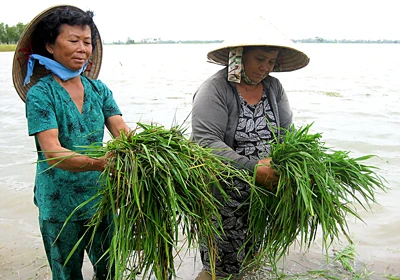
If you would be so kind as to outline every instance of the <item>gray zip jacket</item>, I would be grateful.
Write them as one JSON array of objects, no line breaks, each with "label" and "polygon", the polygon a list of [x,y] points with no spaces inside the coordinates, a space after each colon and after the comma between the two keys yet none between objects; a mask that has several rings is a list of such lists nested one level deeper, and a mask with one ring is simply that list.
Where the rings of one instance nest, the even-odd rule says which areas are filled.
[{"label": "gray zip jacket", "polygon": [[[239,95],[236,84],[227,80],[228,72],[226,67],[207,79],[198,89],[193,97],[192,120],[192,139],[200,145],[214,149],[215,153],[231,160],[237,168],[247,168],[251,173],[259,162],[256,160],[249,160],[247,157],[237,154],[234,149],[234,136],[239,120],[239,110],[240,106]],[[267,89],[268,99],[275,116],[278,128],[290,129],[293,115],[289,103],[287,96],[279,80],[268,75],[262,82],[263,86]],[[278,130],[278,136],[285,132]]]}]

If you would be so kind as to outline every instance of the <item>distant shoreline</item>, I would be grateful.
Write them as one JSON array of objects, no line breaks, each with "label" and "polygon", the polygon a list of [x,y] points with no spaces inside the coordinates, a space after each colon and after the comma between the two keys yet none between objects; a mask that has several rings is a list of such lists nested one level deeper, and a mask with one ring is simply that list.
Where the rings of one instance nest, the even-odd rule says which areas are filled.
[{"label": "distant shoreline", "polygon": [[[298,43],[306,43],[327,44],[400,44],[400,40],[328,40],[324,39],[320,40],[316,39],[301,39],[297,40],[292,40],[293,42]],[[103,42],[104,45],[135,45],[152,44],[150,45],[159,44],[204,44],[219,43],[223,42],[222,40],[210,41],[161,41],[163,40],[155,42],[117,42],[107,43]],[[0,44],[0,52],[14,52],[16,48],[16,44]]]},{"label": "distant shoreline", "polygon": [[[147,39],[136,42],[132,40],[128,40],[127,42],[120,42],[122,41],[103,43],[106,45],[120,45],[141,44],[199,44],[220,43],[224,40],[197,40],[199,41],[193,40],[175,40]],[[357,40],[339,39],[341,40],[335,39],[327,39],[316,37],[317,38],[301,39],[292,39],[293,42],[298,43],[349,43],[372,44],[396,44],[400,43],[400,39],[398,40]]]},{"label": "distant shoreline", "polygon": [[388,40],[384,39],[380,40],[365,40],[361,39],[355,40],[343,39],[337,40],[339,39],[327,39],[316,37],[317,38],[309,39],[299,39],[293,40],[295,39],[291,40],[296,43],[350,43],[375,44],[396,44],[400,43],[400,40]]}]

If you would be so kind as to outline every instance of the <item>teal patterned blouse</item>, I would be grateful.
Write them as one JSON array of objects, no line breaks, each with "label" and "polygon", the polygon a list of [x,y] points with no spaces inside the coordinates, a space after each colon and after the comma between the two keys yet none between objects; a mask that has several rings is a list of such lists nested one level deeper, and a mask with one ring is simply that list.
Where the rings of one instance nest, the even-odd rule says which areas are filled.
[{"label": "teal patterned blouse", "polygon": [[[81,172],[72,172],[49,166],[41,150],[36,134],[51,129],[58,129],[60,143],[62,147],[75,151],[82,150],[81,146],[87,146],[97,142],[100,146],[103,139],[106,119],[114,115],[122,115],[113,97],[112,93],[105,84],[98,80],[91,80],[81,75],[81,79],[84,87],[84,102],[81,114],[67,92],[52,76],[48,75],[37,82],[28,92],[26,102],[26,114],[28,125],[28,132],[30,136],[35,136],[35,140],[38,158],[34,190],[34,203],[39,207],[39,217],[44,220],[55,222],[64,222],[76,207],[96,194],[100,186],[99,179],[100,172],[95,171]],[[81,220],[90,218],[94,213],[93,205],[98,201],[93,201],[74,215],[71,220]]]}]

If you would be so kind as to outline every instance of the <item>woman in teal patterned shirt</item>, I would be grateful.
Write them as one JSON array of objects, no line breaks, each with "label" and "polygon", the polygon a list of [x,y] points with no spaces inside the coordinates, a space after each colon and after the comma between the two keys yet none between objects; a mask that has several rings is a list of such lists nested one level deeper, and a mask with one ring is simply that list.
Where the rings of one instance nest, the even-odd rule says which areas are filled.
[{"label": "woman in teal patterned shirt", "polygon": [[[31,22],[21,38],[20,43],[31,42],[32,50],[28,60],[24,87],[16,87],[17,91],[24,89],[39,72],[39,67],[43,66],[51,72],[38,79],[26,94],[26,113],[29,135],[34,137],[37,149],[38,159],[34,190],[34,202],[39,210],[39,223],[47,256],[52,272],[53,279],[83,279],[81,271],[85,249],[93,265],[96,279],[105,279],[112,270],[107,267],[107,257],[101,258],[109,246],[110,236],[108,232],[110,224],[106,220],[97,232],[94,242],[89,248],[85,248],[89,240],[85,239],[68,263],[64,266],[67,256],[86,230],[85,225],[94,213],[94,201],[76,213],[66,225],[59,238],[56,238],[65,221],[76,207],[96,194],[101,186],[98,181],[107,159],[87,157],[79,148],[103,141],[105,126],[115,138],[122,132],[127,133],[129,129],[125,122],[109,88],[99,80],[93,78],[98,72],[92,62],[102,54],[95,48],[101,48],[101,41],[96,27],[93,21],[93,12],[89,11],[85,12],[75,7],[65,5],[50,8],[44,11]],[[17,47],[17,52],[25,48],[21,45]],[[22,98],[24,92],[18,92]],[[92,74],[88,69],[92,67]]]}]

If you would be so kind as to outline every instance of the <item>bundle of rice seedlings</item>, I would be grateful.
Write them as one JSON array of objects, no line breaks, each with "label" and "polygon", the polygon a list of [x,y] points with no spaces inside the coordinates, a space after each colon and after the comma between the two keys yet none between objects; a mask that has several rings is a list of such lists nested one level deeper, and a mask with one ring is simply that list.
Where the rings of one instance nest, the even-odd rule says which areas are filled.
[{"label": "bundle of rice seedlings", "polygon": [[271,193],[262,188],[256,188],[251,197],[251,205],[249,217],[251,231],[248,239],[260,249],[260,259],[267,257],[271,265],[276,268],[276,262],[284,256],[294,242],[298,241],[300,248],[308,249],[315,240],[318,229],[322,231],[322,245],[326,252],[334,240],[339,240],[342,233],[352,244],[347,219],[351,216],[362,221],[356,209],[356,203],[366,210],[371,210],[372,204],[377,202],[375,195],[378,190],[386,191],[385,179],[377,173],[377,168],[373,166],[362,163],[374,156],[370,155],[356,158],[351,158],[348,151],[336,151],[328,147],[321,141],[322,135],[318,133],[312,135],[309,131],[312,124],[307,125],[296,129],[292,126],[286,133],[283,139],[276,139],[271,145],[271,164],[280,176],[278,185]]},{"label": "bundle of rice seedlings", "polygon": [[[234,176],[250,183],[252,179],[247,173],[238,170],[225,162],[211,150],[200,146],[184,137],[184,128],[176,126],[168,129],[161,126],[138,123],[138,127],[129,134],[112,139],[103,145],[94,145],[86,148],[91,156],[108,156],[108,165],[100,177],[105,186],[98,194],[101,198],[89,227],[96,227],[105,216],[112,214],[113,220],[113,240],[109,251],[111,263],[115,272],[115,279],[136,279],[138,271],[143,275],[153,275],[157,279],[170,279],[176,276],[174,262],[176,255],[181,251],[179,238],[184,238],[185,245],[190,249],[194,242],[198,242],[200,237],[208,243],[212,263],[215,263],[216,251],[212,244],[221,227],[218,210],[219,202],[212,196],[211,185],[223,194],[221,182],[230,183]],[[212,223],[212,217],[216,219],[216,223]]]}]

